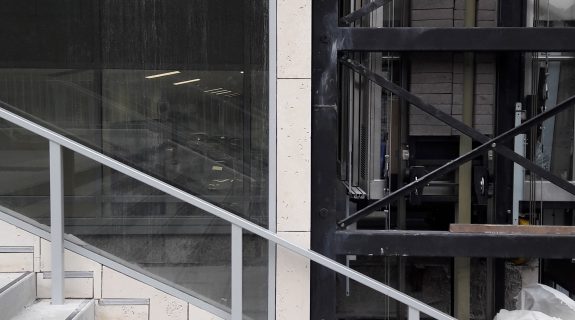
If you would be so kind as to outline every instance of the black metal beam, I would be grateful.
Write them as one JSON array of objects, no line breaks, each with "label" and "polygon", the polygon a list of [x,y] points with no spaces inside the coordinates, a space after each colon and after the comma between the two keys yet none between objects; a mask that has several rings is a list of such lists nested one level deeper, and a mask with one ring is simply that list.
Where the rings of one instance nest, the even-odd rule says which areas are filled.
[{"label": "black metal beam", "polygon": [[375,0],[365,5],[359,9],[339,19],[340,23],[345,24],[349,24],[354,21],[359,19],[379,8],[387,3],[391,2],[391,0]]},{"label": "black metal beam", "polygon": [[462,233],[455,233],[444,231],[395,231],[359,230],[349,231],[336,231],[334,244],[337,255],[371,255],[394,256],[443,257],[489,257],[506,258],[529,257],[558,259],[574,257],[575,235],[536,235],[512,234]]},{"label": "black metal beam", "polygon": [[[338,205],[345,200],[345,193],[337,176],[337,138],[338,134],[337,105],[339,91],[337,77],[337,52],[334,52],[334,44],[337,38],[338,18],[338,0],[320,0],[312,2],[312,91],[311,164],[312,175],[311,184],[311,249],[332,259],[336,258],[332,244],[338,215],[346,211]],[[336,273],[316,264],[311,264],[311,319],[336,319]]]},{"label": "black metal beam", "polygon": [[568,51],[575,51],[575,28],[523,28],[517,27],[495,28],[428,28],[424,27],[396,28],[349,28],[339,28],[338,49],[348,51],[481,51],[555,51],[563,52]]},{"label": "black metal beam", "polygon": [[[377,73],[370,70],[355,61],[342,58],[341,60],[343,64],[349,67],[385,89],[397,95],[401,98],[434,117],[475,140],[481,143],[485,143],[489,138],[473,128],[447,114],[430,104],[425,102],[420,98],[401,87],[386,79]],[[494,149],[501,155],[519,164],[528,170],[549,181],[575,196],[575,186],[545,169],[541,167],[524,157],[519,155],[504,145],[500,145]]]},{"label": "black metal beam", "polygon": [[575,96],[570,97],[557,105],[557,106],[529,119],[522,124],[486,142],[469,152],[455,159],[425,175],[417,180],[410,183],[392,192],[383,198],[369,205],[344,219],[338,222],[338,227],[343,228],[355,222],[361,218],[368,215],[402,196],[407,194],[418,188],[424,187],[428,182],[449,172],[491,148],[496,148],[499,143],[507,141],[517,135],[527,130],[534,125],[556,115],[566,109],[570,107],[575,100]]}]

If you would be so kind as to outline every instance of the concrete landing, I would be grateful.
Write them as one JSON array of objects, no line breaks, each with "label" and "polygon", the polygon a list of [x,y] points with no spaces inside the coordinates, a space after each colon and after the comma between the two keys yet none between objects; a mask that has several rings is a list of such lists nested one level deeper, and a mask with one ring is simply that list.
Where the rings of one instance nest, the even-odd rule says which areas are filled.
[{"label": "concrete landing", "polygon": [[45,299],[41,300],[38,300],[33,304],[27,307],[14,317],[11,319],[16,320],[62,320],[81,319],[83,320],[94,319],[94,304],[92,300],[80,299],[67,299],[64,305],[52,305],[49,299]]}]

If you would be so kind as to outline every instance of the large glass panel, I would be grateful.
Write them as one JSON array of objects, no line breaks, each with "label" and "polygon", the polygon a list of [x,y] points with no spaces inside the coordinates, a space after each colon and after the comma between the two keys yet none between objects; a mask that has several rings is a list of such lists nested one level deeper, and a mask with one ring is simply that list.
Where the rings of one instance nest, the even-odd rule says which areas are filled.
[{"label": "large glass panel", "polygon": [[0,120],[0,206],[16,211],[47,225],[50,223],[49,208],[49,174],[48,141],[23,129],[14,127],[4,120]]},{"label": "large glass panel", "polygon": [[7,47],[0,54],[0,99],[18,111],[125,162],[264,225],[267,221],[266,205],[267,183],[267,3],[263,0],[254,2],[228,1],[168,1],[150,0],[137,2],[105,0],[78,1],[48,0],[3,3],[0,11],[3,43]]},{"label": "large glass panel", "polygon": [[[0,51],[0,105],[199,197],[263,226],[268,224],[268,1],[150,0],[135,1],[115,0],[22,0],[3,2],[0,8],[0,38],[4,49]],[[194,208],[72,152],[64,151],[66,231],[128,263],[137,265],[169,282],[195,294],[229,306],[229,226]],[[0,129],[4,163],[0,175],[4,187],[0,189],[1,204],[48,224],[48,189],[47,142],[3,122]],[[266,306],[261,296],[267,287],[267,243],[251,239],[245,241],[245,278],[255,287],[244,300],[250,306],[244,310],[253,318],[265,318]]]},{"label": "large glass panel", "polygon": [[170,284],[212,303],[230,308],[231,247],[230,224],[205,212],[114,170],[110,169],[80,155],[67,151],[64,156],[68,158],[65,174],[65,232],[76,236],[90,245],[103,251],[114,259],[126,264],[140,267],[154,275],[159,276]]}]

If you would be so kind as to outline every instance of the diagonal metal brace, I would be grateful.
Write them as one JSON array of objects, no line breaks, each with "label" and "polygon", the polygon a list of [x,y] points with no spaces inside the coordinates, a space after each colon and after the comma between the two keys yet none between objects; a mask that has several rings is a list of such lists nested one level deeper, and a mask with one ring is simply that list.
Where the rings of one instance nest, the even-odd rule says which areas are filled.
[{"label": "diagonal metal brace", "polygon": [[[450,126],[477,141],[483,143],[491,139],[475,129],[439,110],[432,105],[425,102],[420,98],[374,72],[369,70],[362,65],[352,60],[344,60],[343,63],[351,68],[387,90],[399,96],[418,108]],[[560,187],[571,194],[575,195],[575,186],[541,167],[510,149],[504,146],[497,146],[495,151],[506,158],[520,165],[541,177]]]},{"label": "diagonal metal brace", "polygon": [[519,164],[569,192],[575,195],[575,186],[564,180],[554,175],[525,158],[517,154],[506,147],[498,144],[511,138],[515,135],[527,130],[531,126],[555,115],[570,106],[575,99],[575,95],[562,102],[554,108],[544,112],[495,138],[490,139],[476,130],[453,118],[400,87],[390,82],[378,74],[366,69],[363,65],[348,59],[342,59],[342,63],[346,65],[375,83],[405,99],[412,104],[443,122],[476,140],[483,144],[470,152],[455,159],[415,181],[391,193],[387,196],[375,202],[352,215],[338,222],[339,226],[343,228],[355,222],[360,218],[373,212],[404,195],[410,193],[414,189],[422,187],[435,178],[453,170],[462,164],[470,160],[491,148],[503,156]]},{"label": "diagonal metal brace", "polygon": [[365,5],[359,9],[339,19],[340,23],[345,24],[349,24],[354,21],[361,18],[366,15],[372,12],[387,3],[391,2],[391,0],[375,0]]}]

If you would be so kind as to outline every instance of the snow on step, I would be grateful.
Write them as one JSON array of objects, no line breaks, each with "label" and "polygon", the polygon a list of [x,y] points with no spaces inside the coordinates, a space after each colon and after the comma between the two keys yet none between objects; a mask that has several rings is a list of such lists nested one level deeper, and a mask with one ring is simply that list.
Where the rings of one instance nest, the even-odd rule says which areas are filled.
[{"label": "snow on step", "polygon": [[64,305],[52,305],[49,299],[42,299],[27,307],[14,317],[13,320],[65,320],[69,319],[86,320],[94,320],[94,305],[93,300],[77,299],[67,299]]}]

